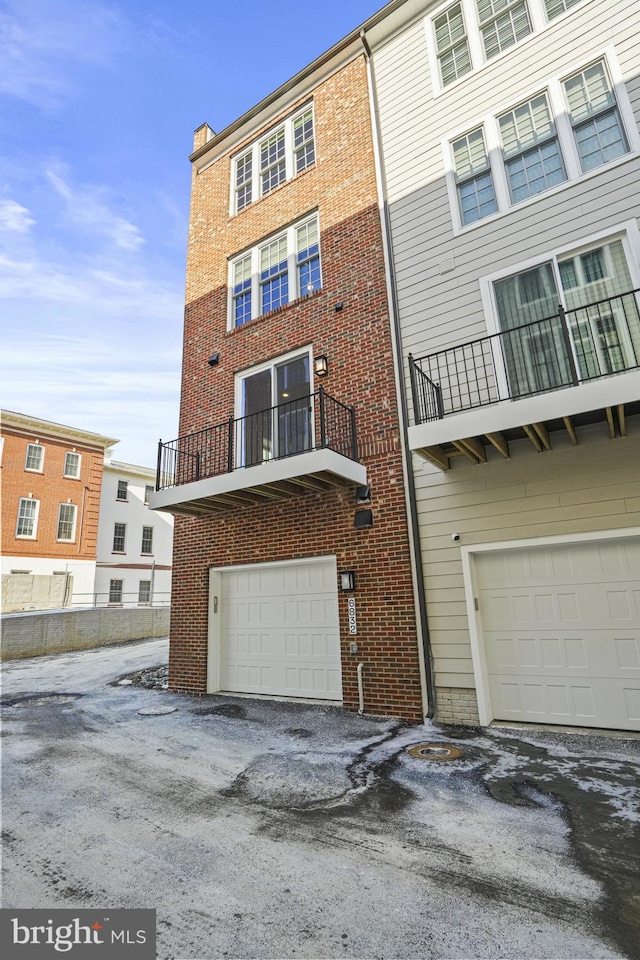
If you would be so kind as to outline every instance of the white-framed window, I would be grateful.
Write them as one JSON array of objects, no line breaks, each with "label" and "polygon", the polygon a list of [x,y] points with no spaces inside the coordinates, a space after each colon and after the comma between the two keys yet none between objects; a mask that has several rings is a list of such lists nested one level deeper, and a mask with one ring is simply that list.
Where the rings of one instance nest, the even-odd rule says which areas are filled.
[{"label": "white-framed window", "polygon": [[108,602],[111,604],[121,604],[123,600],[123,579],[110,579],[109,598]]},{"label": "white-framed window", "polygon": [[117,492],[116,499],[120,501],[128,501],[128,481],[124,480],[118,480],[117,485]]},{"label": "white-framed window", "polygon": [[112,549],[114,553],[124,553],[126,544],[126,524],[117,522],[114,525],[113,547]]},{"label": "white-framed window", "polygon": [[76,452],[68,451],[65,454],[65,458],[63,476],[66,478],[80,479],[81,455]]},{"label": "white-framed window", "polygon": [[311,381],[311,348],[284,355],[268,363],[254,367],[236,376],[236,415],[243,420],[239,466],[253,466],[268,460],[306,452],[313,449],[313,405]]},{"label": "white-framed window", "polygon": [[231,213],[239,213],[253,202],[311,166],[315,161],[316,154],[313,104],[308,104],[237,155],[232,162],[232,190]]},{"label": "white-framed window", "polygon": [[447,0],[427,17],[425,22],[433,88],[436,95],[443,92],[458,80],[492,62],[497,58],[551,25],[560,17],[585,0],[452,0]]},{"label": "white-framed window", "polygon": [[142,554],[153,554],[153,526],[143,526],[142,530],[141,551]]},{"label": "white-framed window", "polygon": [[45,447],[39,443],[29,443],[27,447],[25,463],[25,470],[36,472],[43,472],[44,453]]},{"label": "white-framed window", "polygon": [[36,536],[40,501],[33,498],[20,498],[19,503],[15,537],[20,538],[25,538],[34,539]]},{"label": "white-framed window", "polygon": [[145,485],[144,492],[144,505],[148,505],[150,500],[150,496],[155,492],[155,485]]},{"label": "white-framed window", "polygon": [[508,104],[443,143],[446,177],[455,230],[462,230],[485,218],[502,214],[521,204],[530,202],[552,190],[559,190],[582,178],[596,174],[603,165],[621,162],[640,151],[640,140],[625,86],[621,79],[614,83],[612,79],[613,70],[619,76],[614,50],[609,51],[587,66],[550,79],[544,88],[532,91],[516,104]]},{"label": "white-framed window", "polygon": [[151,600],[151,580],[139,580],[138,603],[141,604],[149,604]]},{"label": "white-framed window", "polygon": [[321,288],[320,233],[318,215],[314,214],[293,225],[231,261],[229,271],[230,301],[229,328],[238,327],[255,318]]},{"label": "white-framed window", "polygon": [[75,536],[77,506],[69,503],[64,503],[59,505],[58,511],[56,539],[61,541],[74,542]]},{"label": "white-framed window", "polygon": [[[575,380],[584,381],[637,368],[640,364],[640,298],[631,291],[640,287],[640,231],[634,221],[614,232],[596,235],[580,244],[567,246],[480,281],[489,331],[505,333],[500,345],[504,369],[496,374],[508,383],[510,397],[515,397],[570,386]],[[568,349],[560,316],[560,307],[564,310],[569,342]]]}]

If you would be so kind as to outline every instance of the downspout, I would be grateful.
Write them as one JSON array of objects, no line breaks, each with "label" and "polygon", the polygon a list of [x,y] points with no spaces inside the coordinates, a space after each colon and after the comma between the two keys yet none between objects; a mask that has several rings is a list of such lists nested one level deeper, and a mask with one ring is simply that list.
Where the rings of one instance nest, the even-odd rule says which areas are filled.
[{"label": "downspout", "polygon": [[364,663],[360,662],[357,667],[357,681],[358,687],[359,707],[358,712],[360,715],[364,714],[364,696],[363,675]]},{"label": "downspout", "polygon": [[389,212],[384,168],[381,160],[382,148],[379,120],[379,112],[371,50],[363,29],[359,34],[365,53],[373,134],[374,157],[380,212],[383,227],[382,235],[388,298],[393,330],[393,357],[403,454],[405,466],[404,477],[405,496],[410,522],[410,535],[409,539],[412,573],[417,604],[417,620],[422,643],[420,660],[423,695],[426,705],[425,719],[432,719],[435,711],[432,664],[420,539],[412,455],[408,440],[408,406],[405,381],[402,364],[402,341],[399,319]]}]

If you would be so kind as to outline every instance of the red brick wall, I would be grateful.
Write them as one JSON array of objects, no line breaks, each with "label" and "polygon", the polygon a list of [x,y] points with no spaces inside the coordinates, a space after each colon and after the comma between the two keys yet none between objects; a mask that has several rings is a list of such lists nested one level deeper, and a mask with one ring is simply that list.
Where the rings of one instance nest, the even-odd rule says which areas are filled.
[{"label": "red brick wall", "polygon": [[[2,459],[2,509],[3,551],[5,555],[73,560],[96,560],[96,551],[99,506],[103,467],[104,450],[80,444],[77,439],[64,440],[39,432],[32,434],[22,432],[4,425],[2,429],[4,440]],[[30,496],[40,501],[36,539],[15,538],[19,500]],[[76,505],[76,534],[74,543],[56,542],[58,511],[59,504],[69,501]],[[45,447],[42,473],[25,470],[27,446],[37,440]],[[80,479],[63,477],[66,452],[74,450],[81,455]]]},{"label": "red brick wall", "polygon": [[[354,530],[354,490],[312,492],[284,501],[238,509],[198,519],[175,518],[170,680],[173,690],[206,691],[208,567],[336,554],[339,569],[356,570],[358,637],[348,636],[346,595],[340,595],[344,703],[357,710],[356,666],[364,661],[366,712],[398,715],[417,722],[423,717],[392,350],[364,59],[357,59],[314,90],[317,160],[313,167],[235,216],[228,215],[231,155],[223,156],[200,173],[194,172],[189,244],[180,435],[220,422],[234,409],[234,373],[311,343],[314,354],[328,355],[330,371],[322,383],[331,396],[356,408],[359,449],[372,490],[373,528]],[[227,259],[315,209],[319,210],[323,289],[228,333],[227,328]],[[220,354],[219,365],[210,369],[206,360],[214,351]],[[350,639],[358,639],[358,655],[349,654]],[[333,309],[337,300],[345,305],[339,313]],[[248,144],[265,131],[255,130]]]}]

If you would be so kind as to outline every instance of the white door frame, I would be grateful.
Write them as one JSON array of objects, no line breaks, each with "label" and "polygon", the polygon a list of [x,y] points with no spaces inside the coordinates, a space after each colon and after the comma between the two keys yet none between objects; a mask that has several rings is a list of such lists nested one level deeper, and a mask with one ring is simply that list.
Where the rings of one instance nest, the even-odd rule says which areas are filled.
[{"label": "white door frame", "polygon": [[476,588],[477,590],[474,562],[476,555],[492,552],[521,549],[529,547],[541,547],[568,544],[577,544],[596,541],[607,541],[640,537],[640,526],[578,534],[568,534],[470,545],[461,547],[464,586],[470,637],[473,669],[476,682],[476,692],[480,725],[487,726],[494,719],[490,701],[488,678],[480,620],[480,612],[475,609]]},{"label": "white door frame", "polygon": [[337,579],[337,557],[334,553],[311,557],[253,563],[249,563],[209,568],[208,622],[207,637],[207,693],[214,693],[220,691],[220,668],[221,636],[220,621],[223,598],[222,594],[223,584],[223,574],[245,570],[257,570],[261,568],[272,568],[276,566],[298,566],[330,560],[334,561],[336,568],[336,591],[338,590]]}]

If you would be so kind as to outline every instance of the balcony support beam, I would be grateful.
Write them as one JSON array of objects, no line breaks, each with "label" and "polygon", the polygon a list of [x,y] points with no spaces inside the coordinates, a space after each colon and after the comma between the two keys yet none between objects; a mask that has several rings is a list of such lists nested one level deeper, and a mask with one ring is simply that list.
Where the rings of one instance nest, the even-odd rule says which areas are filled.
[{"label": "balcony support beam", "polygon": [[609,406],[606,409],[606,414],[607,422],[611,439],[616,439],[616,431],[613,413],[613,408]]},{"label": "balcony support beam", "polygon": [[531,441],[535,449],[539,452],[543,452],[543,446],[538,434],[531,425],[523,424],[522,428]]},{"label": "balcony support beam", "polygon": [[475,464],[481,462],[480,458],[468,444],[468,440],[456,440],[452,441],[453,445],[459,452],[463,454]]},{"label": "balcony support beam", "polygon": [[564,424],[573,446],[578,446],[578,440],[574,424],[570,416],[564,416],[563,419]]},{"label": "balcony support beam", "polygon": [[462,439],[460,442],[464,448],[465,448],[477,458],[478,462],[486,462],[487,460],[486,452],[481,442],[474,437]]},{"label": "balcony support beam", "polygon": [[551,450],[551,444],[548,432],[546,427],[544,423],[540,422],[532,423],[534,429],[538,435],[543,445],[546,450]]},{"label": "balcony support beam", "polygon": [[618,404],[617,409],[618,420],[620,435],[622,437],[626,437],[626,430],[625,411],[624,404]]},{"label": "balcony support beam", "polygon": [[493,446],[505,459],[509,459],[510,456],[508,442],[502,433],[496,432],[492,433],[487,433],[486,436],[489,441]]},{"label": "balcony support beam", "polygon": [[450,469],[450,461],[448,456],[444,451],[441,446],[429,446],[419,449],[417,452],[436,466],[445,471]]}]

